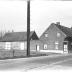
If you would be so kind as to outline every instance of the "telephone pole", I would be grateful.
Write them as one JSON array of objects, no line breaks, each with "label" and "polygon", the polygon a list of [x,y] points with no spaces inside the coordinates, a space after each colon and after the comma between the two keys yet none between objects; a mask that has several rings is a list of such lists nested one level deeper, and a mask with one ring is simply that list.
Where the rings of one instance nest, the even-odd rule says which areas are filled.
[{"label": "telephone pole", "polygon": [[27,0],[27,55],[29,58],[30,54],[30,0]]}]

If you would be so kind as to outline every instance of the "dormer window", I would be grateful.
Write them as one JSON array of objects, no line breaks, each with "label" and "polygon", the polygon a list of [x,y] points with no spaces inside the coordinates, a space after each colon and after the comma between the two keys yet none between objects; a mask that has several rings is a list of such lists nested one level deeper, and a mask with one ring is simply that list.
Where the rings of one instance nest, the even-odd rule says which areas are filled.
[{"label": "dormer window", "polygon": [[61,35],[58,31],[57,36],[58,37],[62,36]]},{"label": "dormer window", "polygon": [[48,37],[48,34],[45,34],[45,37]]}]

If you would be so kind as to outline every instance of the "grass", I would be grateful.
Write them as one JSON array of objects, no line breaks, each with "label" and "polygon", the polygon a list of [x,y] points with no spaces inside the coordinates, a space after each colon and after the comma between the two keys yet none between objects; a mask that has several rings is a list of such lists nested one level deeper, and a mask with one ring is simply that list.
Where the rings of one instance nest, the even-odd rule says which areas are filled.
[{"label": "grass", "polygon": [[[3,57],[1,58],[0,56],[0,60],[10,59],[23,58],[34,57],[43,56],[47,56],[53,54],[58,54],[56,53],[48,53],[36,51],[30,51],[30,56],[27,56],[26,51],[21,51],[17,50],[19,51],[15,51],[14,55],[13,57],[13,52],[11,50],[10,53],[12,52],[12,56],[11,57],[9,56]],[[16,54],[15,55],[16,52],[18,53]],[[22,54],[21,55],[21,53],[22,53]]]},{"label": "grass", "polygon": [[[25,50],[24,52],[21,56],[21,54],[19,55],[18,53],[17,57],[16,55],[9,57],[11,56],[8,57],[7,55],[6,57],[4,56],[0,58],[0,60],[13,59],[19,58],[23,58],[34,57],[42,56],[46,56],[46,54],[44,53],[39,52],[35,51],[31,51],[30,54],[30,56],[28,56],[27,57],[26,52]],[[20,53],[22,52],[18,52]],[[25,55],[23,55],[24,53]],[[13,54],[12,53],[12,55],[13,55]]]}]

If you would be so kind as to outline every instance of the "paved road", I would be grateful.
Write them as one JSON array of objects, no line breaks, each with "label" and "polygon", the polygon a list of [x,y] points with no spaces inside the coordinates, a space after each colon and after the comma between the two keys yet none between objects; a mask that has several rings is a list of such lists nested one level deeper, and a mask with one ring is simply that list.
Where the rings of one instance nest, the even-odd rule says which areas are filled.
[{"label": "paved road", "polygon": [[[10,71],[9,72],[13,70],[18,70],[17,71],[18,72],[19,70],[24,71],[28,70],[28,71],[36,69],[41,69],[45,68],[43,69],[51,68],[55,68],[53,69],[57,68],[60,69],[61,68],[65,68],[63,67],[68,68],[72,68],[72,55],[65,55],[61,56],[63,55],[58,56],[60,55],[56,56],[55,55],[53,56],[49,56],[39,57],[35,58],[37,57],[33,58],[24,58],[20,59],[8,60],[4,60],[0,61],[0,71],[2,72],[4,69],[5,71],[8,70]],[[8,71],[7,71],[7,72],[8,72]],[[16,72],[16,71],[15,71],[15,72]]]}]

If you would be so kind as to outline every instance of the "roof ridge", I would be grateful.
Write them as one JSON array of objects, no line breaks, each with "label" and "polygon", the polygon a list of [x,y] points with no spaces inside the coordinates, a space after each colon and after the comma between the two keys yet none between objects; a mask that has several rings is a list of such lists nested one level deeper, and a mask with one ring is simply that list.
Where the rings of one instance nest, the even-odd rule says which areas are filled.
[{"label": "roof ridge", "polygon": [[61,25],[55,24],[56,26],[57,27],[64,33],[68,36],[72,36],[72,29],[68,27]]},{"label": "roof ridge", "polygon": [[[3,41],[22,41],[27,40],[27,32],[12,32],[10,33],[6,33],[2,38],[1,36],[0,42]],[[30,34],[30,38],[32,36],[35,31],[31,31]]]}]

